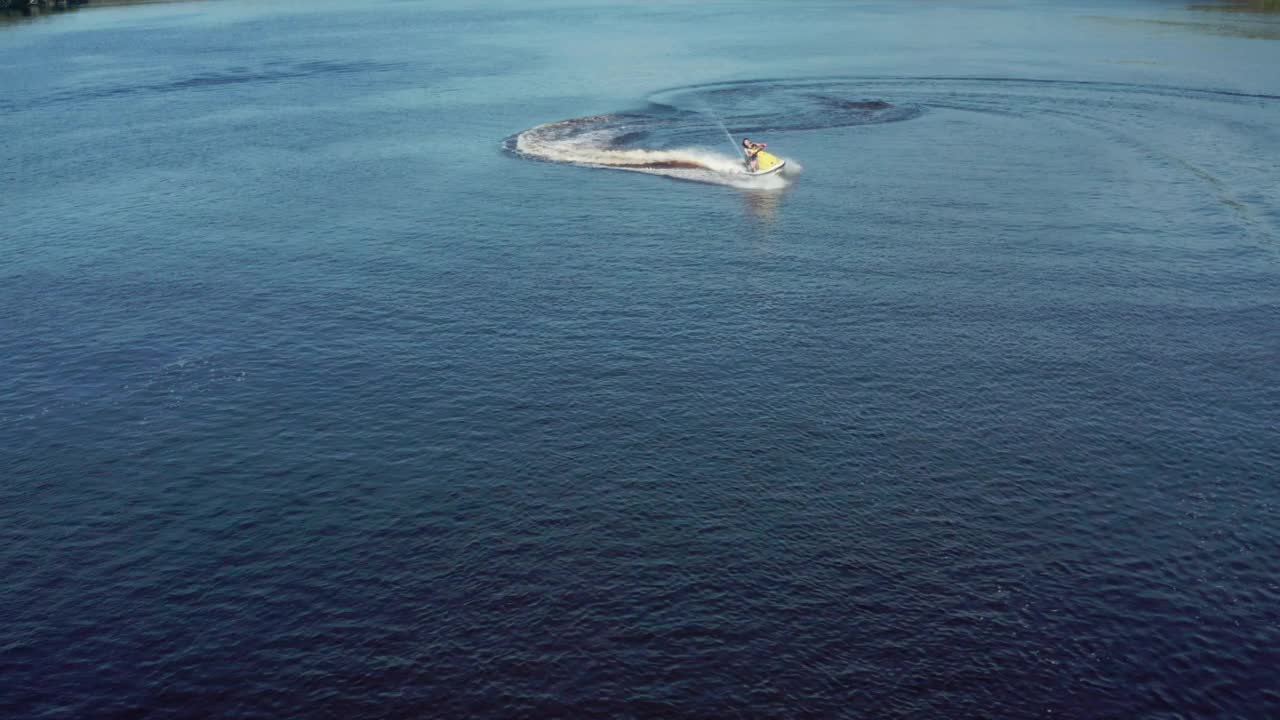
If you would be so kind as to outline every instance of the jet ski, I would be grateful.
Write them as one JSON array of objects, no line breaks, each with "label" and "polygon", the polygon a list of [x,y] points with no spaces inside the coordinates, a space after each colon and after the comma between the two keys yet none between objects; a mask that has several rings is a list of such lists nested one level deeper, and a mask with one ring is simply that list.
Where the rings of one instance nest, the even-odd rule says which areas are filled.
[{"label": "jet ski", "polygon": [[[786,166],[786,161],[764,150],[765,143],[752,143],[748,140],[744,140],[744,145],[747,149],[746,170],[746,174],[754,176],[768,175],[780,172]],[[751,169],[751,159],[752,155],[756,158],[755,170]]]},{"label": "jet ski", "polygon": [[758,162],[756,171],[747,170],[747,174],[755,176],[775,174],[783,170],[786,164],[786,161],[772,154],[762,150],[757,155]]}]

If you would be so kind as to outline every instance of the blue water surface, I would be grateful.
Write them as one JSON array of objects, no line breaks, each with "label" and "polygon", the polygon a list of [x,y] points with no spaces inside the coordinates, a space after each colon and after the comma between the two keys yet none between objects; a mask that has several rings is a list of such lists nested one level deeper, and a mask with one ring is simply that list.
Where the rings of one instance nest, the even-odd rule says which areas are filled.
[{"label": "blue water surface", "polygon": [[[1280,718],[1280,205],[1280,18],[1260,3],[1227,9],[1162,2],[892,3],[867,2],[259,2],[211,0],[0,18],[0,182],[0,718],[1050,718]],[[750,134],[788,160],[790,173],[773,183],[742,178],[731,140]]]}]

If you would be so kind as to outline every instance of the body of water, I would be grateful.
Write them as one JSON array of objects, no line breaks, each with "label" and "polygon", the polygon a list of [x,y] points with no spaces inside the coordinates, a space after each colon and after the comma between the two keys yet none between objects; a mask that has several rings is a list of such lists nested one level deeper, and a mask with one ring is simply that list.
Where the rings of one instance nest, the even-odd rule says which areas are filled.
[{"label": "body of water", "polygon": [[[1163,2],[498,2],[250,3],[232,0],[79,10],[0,23],[0,180],[0,716],[7,718],[243,717],[248,718],[1277,718],[1280,710],[1280,73],[1280,18],[1265,4],[1195,7]],[[782,176],[744,176],[734,145],[749,135],[789,162]]]}]

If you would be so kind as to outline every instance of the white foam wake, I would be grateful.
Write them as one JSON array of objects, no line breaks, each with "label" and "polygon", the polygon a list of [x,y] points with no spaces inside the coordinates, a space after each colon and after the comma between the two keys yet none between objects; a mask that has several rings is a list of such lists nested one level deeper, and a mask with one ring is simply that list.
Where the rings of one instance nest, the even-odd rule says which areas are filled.
[{"label": "white foam wake", "polygon": [[538,126],[519,134],[515,140],[514,150],[522,154],[548,161],[653,174],[692,181],[734,186],[746,189],[779,189],[789,185],[784,172],[765,176],[752,176],[745,173],[742,160],[725,154],[698,148],[646,149],[613,147],[613,140],[629,131],[627,126],[612,124],[610,115],[554,122]]}]

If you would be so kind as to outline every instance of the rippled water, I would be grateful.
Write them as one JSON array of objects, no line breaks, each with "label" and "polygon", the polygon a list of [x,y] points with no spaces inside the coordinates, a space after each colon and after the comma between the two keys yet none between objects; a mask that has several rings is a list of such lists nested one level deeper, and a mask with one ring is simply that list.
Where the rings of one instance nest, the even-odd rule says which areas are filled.
[{"label": "rippled water", "polygon": [[[1280,717],[1280,488],[1280,125],[1275,14],[1258,2],[1226,11],[1153,2],[991,5],[724,2],[689,5],[380,2],[369,6],[222,2],[83,10],[0,23],[3,209],[0,218],[0,717],[875,717]],[[747,178],[731,144],[749,134],[789,161],[784,176]]]}]

